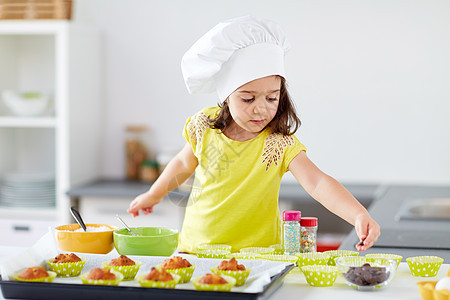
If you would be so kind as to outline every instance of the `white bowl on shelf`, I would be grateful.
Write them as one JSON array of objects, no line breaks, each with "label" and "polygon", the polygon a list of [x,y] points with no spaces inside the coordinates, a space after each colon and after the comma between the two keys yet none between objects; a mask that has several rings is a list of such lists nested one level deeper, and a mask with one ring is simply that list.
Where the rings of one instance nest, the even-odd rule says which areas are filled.
[{"label": "white bowl on shelf", "polygon": [[49,100],[48,96],[38,92],[34,92],[18,93],[11,90],[4,90],[2,93],[2,97],[5,104],[12,113],[18,116],[28,117],[41,115],[47,108]]}]

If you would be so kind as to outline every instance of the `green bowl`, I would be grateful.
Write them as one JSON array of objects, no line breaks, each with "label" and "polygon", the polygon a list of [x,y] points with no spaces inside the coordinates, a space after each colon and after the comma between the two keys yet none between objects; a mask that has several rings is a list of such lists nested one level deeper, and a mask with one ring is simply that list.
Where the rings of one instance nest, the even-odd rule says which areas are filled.
[{"label": "green bowl", "polygon": [[413,276],[428,277],[432,277],[436,276],[444,260],[443,258],[435,256],[417,256],[415,257],[408,257],[406,260],[411,272]]},{"label": "green bowl", "polygon": [[310,286],[319,287],[325,287],[333,285],[337,277],[339,269],[335,266],[321,265],[309,265],[301,267],[301,269],[305,276],[306,280]]},{"label": "green bowl", "polygon": [[156,256],[171,256],[175,251],[178,245],[178,230],[164,227],[135,227],[130,229],[137,235],[133,236],[127,229],[118,229],[113,232],[114,245],[118,253],[122,255],[133,255]]}]

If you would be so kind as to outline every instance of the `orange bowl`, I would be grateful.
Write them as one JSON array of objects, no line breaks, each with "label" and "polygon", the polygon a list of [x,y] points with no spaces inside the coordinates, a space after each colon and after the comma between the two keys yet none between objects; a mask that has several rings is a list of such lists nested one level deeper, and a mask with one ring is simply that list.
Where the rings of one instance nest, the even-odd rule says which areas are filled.
[{"label": "orange bowl", "polygon": [[60,249],[64,251],[85,253],[106,254],[114,249],[113,231],[119,227],[105,224],[86,224],[87,227],[107,227],[111,230],[103,231],[90,231],[92,232],[74,231],[82,227],[78,224],[70,224],[68,225],[63,225],[55,227],[55,235],[57,244]]}]

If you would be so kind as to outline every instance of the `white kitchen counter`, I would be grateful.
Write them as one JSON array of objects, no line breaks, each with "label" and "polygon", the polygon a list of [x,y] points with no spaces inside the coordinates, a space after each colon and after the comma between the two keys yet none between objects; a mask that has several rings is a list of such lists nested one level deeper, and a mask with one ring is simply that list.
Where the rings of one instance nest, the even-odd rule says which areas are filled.
[{"label": "white kitchen counter", "polygon": [[[421,300],[416,282],[429,280],[434,281],[444,277],[448,269],[450,269],[450,264],[445,264],[441,267],[437,276],[431,278],[417,277],[411,275],[409,268],[406,262],[402,262],[399,267],[392,281],[386,286],[376,291],[357,291],[346,285],[342,277],[338,277],[335,283],[332,287],[312,287],[308,285],[302,272],[297,268],[293,269],[284,279],[283,285],[271,295],[269,299],[298,299],[307,300],[328,299],[339,300],[356,299],[360,300],[385,299],[396,299]],[[18,254],[27,248],[21,247],[0,247],[0,261],[7,259]],[[4,299],[1,294],[0,299]]]},{"label": "white kitchen counter", "polygon": [[422,300],[416,282],[423,281],[436,281],[444,277],[448,269],[450,269],[450,264],[442,265],[437,276],[429,278],[423,277],[416,277],[412,275],[406,262],[402,262],[399,267],[392,281],[386,286],[376,291],[362,291],[354,290],[345,283],[343,277],[338,277],[335,283],[332,287],[313,287],[309,286],[302,272],[297,267],[285,277],[283,286],[272,295],[269,299],[294,299],[311,300],[326,299],[339,300],[356,299],[360,300],[385,299],[402,300],[400,299],[417,300]]}]

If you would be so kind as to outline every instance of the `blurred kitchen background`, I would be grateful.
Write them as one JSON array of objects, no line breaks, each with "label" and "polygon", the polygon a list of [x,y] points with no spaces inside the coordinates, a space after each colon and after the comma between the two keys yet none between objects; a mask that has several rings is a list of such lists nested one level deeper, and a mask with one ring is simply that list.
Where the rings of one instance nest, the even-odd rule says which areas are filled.
[{"label": "blurred kitchen background", "polygon": [[[180,69],[181,57],[196,40],[220,21],[248,14],[278,21],[291,42],[291,51],[286,55],[287,81],[303,125],[295,135],[308,147],[308,155],[321,169],[341,182],[367,207],[391,185],[425,186],[434,185],[450,185],[450,34],[450,2],[445,0],[371,0],[315,0],[246,0],[211,1],[201,0],[63,0],[61,5],[71,5],[70,21],[66,14],[58,20],[6,20],[18,17],[0,10],[0,91],[3,99],[0,106],[0,245],[29,246],[53,226],[72,222],[68,207],[76,205],[87,223],[106,223],[121,226],[115,218],[117,212],[131,226],[163,226],[181,228],[188,185],[170,195],[168,200],[156,207],[154,215],[131,218],[125,211],[134,196],[146,190],[160,168],[183,146],[182,130],[187,118],[205,106],[215,106],[218,100],[216,95],[188,95]],[[319,233],[323,247],[336,247],[352,227],[329,213],[307,195],[288,173],[280,194],[280,209],[299,209],[304,216],[319,216]],[[127,156],[127,149],[135,153]]]}]

